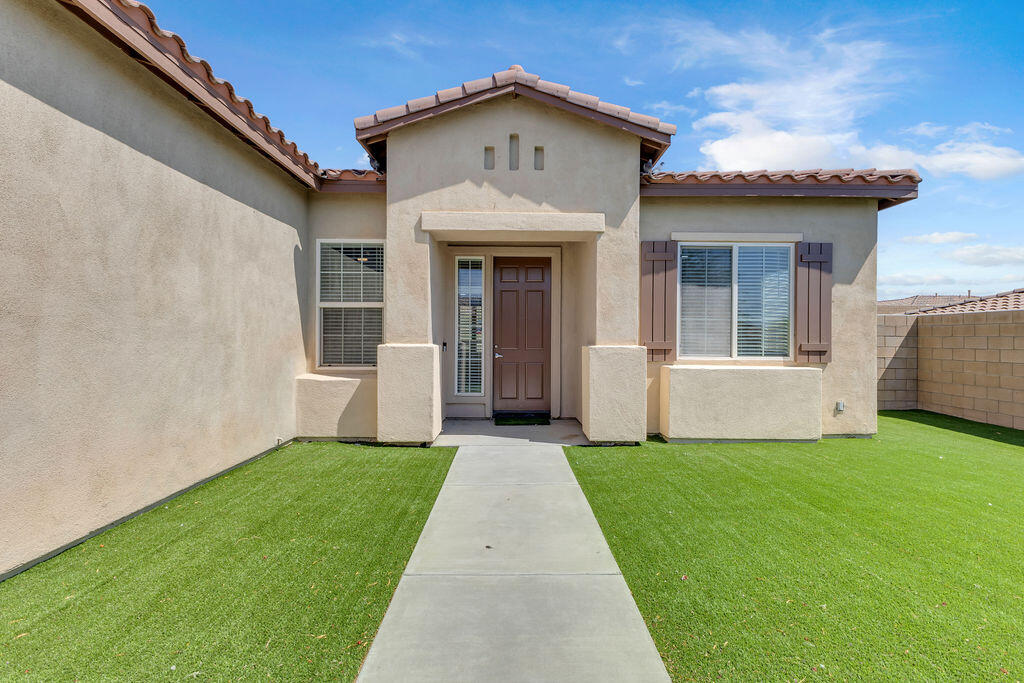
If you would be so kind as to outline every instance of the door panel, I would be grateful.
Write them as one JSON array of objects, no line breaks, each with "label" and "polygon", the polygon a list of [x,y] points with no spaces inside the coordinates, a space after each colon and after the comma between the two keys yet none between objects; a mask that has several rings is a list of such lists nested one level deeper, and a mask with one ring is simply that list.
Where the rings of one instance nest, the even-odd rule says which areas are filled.
[{"label": "door panel", "polygon": [[496,304],[494,314],[494,382],[493,409],[497,411],[550,411],[550,350],[551,266],[549,258],[495,257],[494,262],[494,300]]}]

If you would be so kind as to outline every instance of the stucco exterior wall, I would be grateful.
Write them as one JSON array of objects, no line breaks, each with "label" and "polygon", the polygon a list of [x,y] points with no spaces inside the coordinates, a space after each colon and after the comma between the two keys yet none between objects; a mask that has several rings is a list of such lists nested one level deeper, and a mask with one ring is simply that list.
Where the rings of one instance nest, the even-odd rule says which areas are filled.
[{"label": "stucco exterior wall", "polygon": [[[314,193],[309,196],[309,247],[306,260],[308,297],[305,331],[307,366],[308,374],[296,379],[296,408],[297,434],[309,437],[331,437],[364,439],[376,437],[377,390],[377,373],[375,369],[351,369],[332,367],[318,367],[317,306],[317,240],[356,239],[380,240],[386,237],[386,204],[384,194],[342,194]],[[385,244],[385,259],[391,257]]]},{"label": "stucco exterior wall", "polygon": [[815,440],[821,437],[821,392],[822,370],[816,367],[782,367],[683,365],[661,365],[660,370],[660,413],[661,435],[670,440]]},{"label": "stucco exterior wall", "polygon": [[0,125],[6,141],[0,152],[0,445],[0,574],[258,453],[295,434],[294,377],[306,369],[301,320],[307,311],[306,193],[299,184],[242,143],[54,1],[0,0]]},{"label": "stucco exterior wall", "polygon": [[[563,250],[563,292],[574,287],[572,309],[563,304],[562,383],[561,415],[577,417],[581,387],[579,342],[635,344],[638,307],[639,138],[529,100],[508,96],[390,132],[388,142],[387,235],[389,253],[386,278],[389,305],[384,315],[387,343],[441,343],[445,327],[444,253],[419,225],[423,211],[556,212],[597,212],[605,215],[605,232],[596,241],[573,243]],[[508,165],[508,135],[520,135],[520,169],[510,172]],[[534,146],[545,147],[545,170],[533,169]],[[484,146],[495,147],[495,169],[484,170]],[[537,244],[559,244],[540,236]],[[382,394],[379,400],[383,406],[390,398]]]},{"label": "stucco exterior wall", "polygon": [[[821,394],[822,430],[825,435],[867,435],[876,432],[876,320],[875,303],[877,220],[877,201],[864,199],[755,198],[645,198],[641,200],[640,240],[668,240],[673,232],[803,233],[805,241],[834,243],[832,318],[833,361],[822,366]],[[648,363],[648,432],[657,433],[660,427],[660,364]],[[725,366],[746,363],[765,365],[786,364],[778,361],[721,361]],[[845,412],[836,412],[836,401],[845,401]],[[701,360],[693,363],[706,365],[709,361]],[[683,358],[676,364],[687,364]]]}]

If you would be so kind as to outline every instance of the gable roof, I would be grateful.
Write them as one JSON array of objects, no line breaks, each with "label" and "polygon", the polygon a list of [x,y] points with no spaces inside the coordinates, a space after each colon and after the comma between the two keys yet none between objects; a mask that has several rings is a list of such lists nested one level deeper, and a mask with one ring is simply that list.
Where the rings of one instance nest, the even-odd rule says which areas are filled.
[{"label": "gable roof", "polygon": [[916,312],[927,315],[936,314],[948,314],[990,311],[1024,310],[1024,288],[1018,288],[1013,290],[942,306],[926,308]]},{"label": "gable roof", "polygon": [[794,197],[861,197],[878,199],[880,210],[916,198],[921,176],[913,169],[878,170],[879,169],[820,169],[768,171],[690,171],[677,173],[663,172],[649,172],[642,175],[641,196],[771,196]]},{"label": "gable roof", "polygon": [[391,130],[467,106],[508,94],[521,95],[638,135],[642,140],[641,158],[653,163],[664,153],[676,131],[676,125],[663,122],[655,117],[633,112],[629,108],[601,101],[598,97],[571,90],[569,86],[542,80],[538,75],[527,73],[520,65],[513,65],[506,70],[416,99],[354,119],[356,137],[382,171],[386,166],[386,136]]}]

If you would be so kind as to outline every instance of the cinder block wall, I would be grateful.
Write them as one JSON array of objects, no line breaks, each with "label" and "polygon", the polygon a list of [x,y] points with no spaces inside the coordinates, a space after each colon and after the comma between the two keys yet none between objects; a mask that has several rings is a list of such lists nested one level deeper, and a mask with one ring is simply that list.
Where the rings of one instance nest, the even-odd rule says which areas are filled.
[{"label": "cinder block wall", "polygon": [[1003,426],[1024,429],[1024,310],[918,316],[918,408]]},{"label": "cinder block wall", "polygon": [[878,410],[910,410],[918,407],[918,335],[915,315],[900,314],[882,314],[877,316],[878,322],[877,334],[878,338],[877,356]]}]

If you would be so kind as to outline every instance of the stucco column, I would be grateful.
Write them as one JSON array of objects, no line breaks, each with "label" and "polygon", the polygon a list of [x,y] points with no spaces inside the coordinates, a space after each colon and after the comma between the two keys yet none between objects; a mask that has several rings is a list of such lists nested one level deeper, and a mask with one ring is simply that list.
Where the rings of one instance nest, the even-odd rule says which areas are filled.
[{"label": "stucco column", "polygon": [[644,441],[646,437],[646,348],[632,345],[616,346],[605,345],[601,346],[586,346],[582,348],[581,370],[583,387],[580,419],[584,433],[592,442],[627,442]]},{"label": "stucco column", "polygon": [[638,346],[639,304],[639,203],[638,198],[625,213],[621,224],[608,227],[594,245],[593,254],[594,327],[591,338],[593,343],[582,348],[581,371],[581,422],[585,434],[593,442],[630,442],[646,440],[646,348]]},{"label": "stucco column", "polygon": [[[412,202],[399,200],[394,196],[389,177],[386,235],[384,341],[378,348],[377,440],[391,443],[413,443],[430,442],[440,433],[442,417],[439,347],[432,342],[432,286],[439,286],[437,282],[432,283],[430,238],[420,230],[418,211]],[[396,173],[395,188],[402,186],[401,173]]]}]

